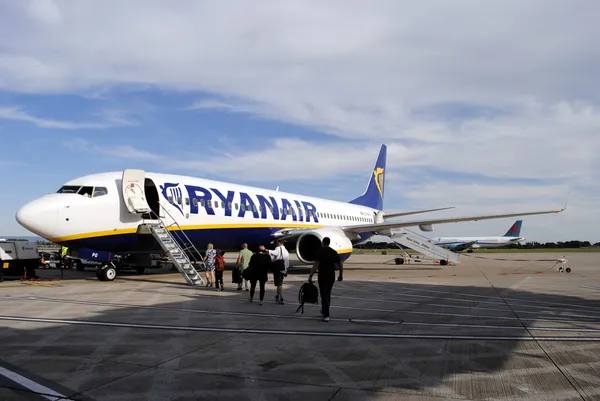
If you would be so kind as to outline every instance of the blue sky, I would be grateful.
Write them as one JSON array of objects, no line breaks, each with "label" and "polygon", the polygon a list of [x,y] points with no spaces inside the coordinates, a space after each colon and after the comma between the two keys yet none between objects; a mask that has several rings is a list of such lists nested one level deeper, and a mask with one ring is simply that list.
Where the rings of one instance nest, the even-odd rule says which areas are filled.
[{"label": "blue sky", "polygon": [[[458,208],[430,216],[465,215],[561,208],[565,202],[569,186],[574,186],[568,211],[561,215],[524,217],[523,236],[540,241],[583,240],[600,241],[599,224],[600,111],[597,91],[600,48],[588,38],[600,35],[594,16],[600,12],[600,4],[583,1],[577,9],[560,2],[473,1],[443,2],[409,8],[397,1],[367,2],[271,2],[266,3],[181,1],[176,8],[160,2],[112,1],[77,3],[55,0],[0,2],[0,131],[3,189],[0,199],[0,235],[28,235],[13,219],[18,206],[60,187],[63,182],[85,174],[131,168],[192,175],[349,201],[363,191],[381,143],[388,145],[385,209],[392,211],[449,206]],[[502,235],[513,222],[505,219],[437,226],[432,235]]]}]

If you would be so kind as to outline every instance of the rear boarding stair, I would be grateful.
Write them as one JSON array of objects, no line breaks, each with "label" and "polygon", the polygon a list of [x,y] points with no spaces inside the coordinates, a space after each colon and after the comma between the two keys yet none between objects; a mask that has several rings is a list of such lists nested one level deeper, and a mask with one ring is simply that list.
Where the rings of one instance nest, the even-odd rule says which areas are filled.
[{"label": "rear boarding stair", "polygon": [[[394,230],[389,233],[389,236],[396,244],[400,245],[408,260],[410,260],[410,255],[405,252],[402,246],[409,248],[428,256],[433,259],[438,260],[440,265],[457,264],[459,255],[449,250],[435,244],[435,242],[429,238],[406,229],[403,229],[398,231]],[[397,264],[403,264],[406,260],[399,257],[396,261]]]}]

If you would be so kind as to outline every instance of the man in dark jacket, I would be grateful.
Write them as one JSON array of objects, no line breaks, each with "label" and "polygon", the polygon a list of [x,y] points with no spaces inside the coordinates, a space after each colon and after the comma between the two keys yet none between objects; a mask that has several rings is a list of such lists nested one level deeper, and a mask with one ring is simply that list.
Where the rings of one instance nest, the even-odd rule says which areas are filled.
[{"label": "man in dark jacket", "polygon": [[330,303],[331,293],[335,280],[335,270],[339,270],[338,279],[341,283],[343,279],[343,266],[340,258],[337,252],[329,246],[330,244],[330,237],[325,237],[322,242],[323,246],[318,250],[313,267],[311,270],[309,278],[309,282],[312,282],[313,273],[318,272],[318,285],[322,303],[322,312],[325,322],[329,322],[330,310]]},{"label": "man in dark jacket", "polygon": [[250,269],[250,282],[251,284],[249,297],[249,301],[253,303],[253,299],[257,282],[260,284],[260,296],[259,305],[262,305],[265,293],[265,285],[268,279],[268,271],[271,264],[271,258],[264,245],[260,245],[258,252],[252,255],[249,262],[248,269]]}]

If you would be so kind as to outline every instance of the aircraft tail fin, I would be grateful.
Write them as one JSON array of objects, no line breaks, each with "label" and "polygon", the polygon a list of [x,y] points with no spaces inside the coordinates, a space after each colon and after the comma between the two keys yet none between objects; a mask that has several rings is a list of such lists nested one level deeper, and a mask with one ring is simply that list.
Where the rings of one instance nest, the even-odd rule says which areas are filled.
[{"label": "aircraft tail fin", "polygon": [[370,207],[375,209],[382,210],[383,208],[384,193],[385,173],[387,147],[384,143],[381,147],[379,155],[373,170],[366,190],[363,195],[349,202],[350,203]]},{"label": "aircraft tail fin", "polygon": [[503,237],[519,237],[521,232],[522,220],[517,220],[510,228]]}]

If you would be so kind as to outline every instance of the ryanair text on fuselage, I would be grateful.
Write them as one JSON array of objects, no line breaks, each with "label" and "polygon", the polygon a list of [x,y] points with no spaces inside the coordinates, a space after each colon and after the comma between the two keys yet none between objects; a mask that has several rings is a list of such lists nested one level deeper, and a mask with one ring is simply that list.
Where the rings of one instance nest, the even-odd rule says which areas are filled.
[{"label": "ryanair text on fuselage", "polygon": [[[289,200],[282,197],[280,206],[274,196],[255,195],[256,202],[249,193],[228,190],[226,195],[216,188],[208,188],[192,185],[184,185],[188,195],[190,214],[199,214],[199,210],[203,208],[207,215],[216,215],[212,202],[223,202],[225,216],[231,216],[235,212],[239,218],[244,218],[247,212],[257,219],[267,219],[269,214],[275,220],[286,220],[289,215],[292,221],[319,223],[316,205],[306,201],[300,201],[292,199],[293,203]],[[168,202],[175,207],[183,214],[181,195],[181,190],[178,183],[166,183],[160,186],[162,194]],[[234,203],[239,203],[239,210],[233,210]],[[296,214],[293,204],[300,212]]]}]

